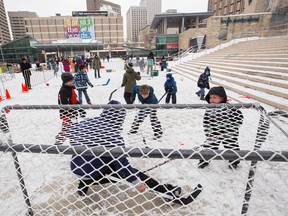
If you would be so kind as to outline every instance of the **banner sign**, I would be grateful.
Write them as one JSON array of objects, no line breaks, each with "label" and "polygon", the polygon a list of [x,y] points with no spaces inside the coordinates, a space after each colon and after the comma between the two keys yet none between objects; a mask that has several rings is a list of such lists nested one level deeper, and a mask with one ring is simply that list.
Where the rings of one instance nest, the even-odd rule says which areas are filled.
[{"label": "banner sign", "polygon": [[177,47],[179,47],[177,43],[167,43],[166,45],[166,49],[169,50],[174,50],[179,48]]},{"label": "banner sign", "polygon": [[260,18],[258,17],[254,17],[254,18],[250,16],[249,18],[244,18],[232,19],[229,17],[226,19],[222,19],[221,17],[221,24],[226,23],[226,24],[233,23],[241,23],[250,22],[248,23],[255,22],[259,22]]},{"label": "banner sign", "polygon": [[108,16],[108,11],[73,11],[72,14],[73,17],[80,17],[95,16]]},{"label": "banner sign", "polygon": [[94,20],[92,17],[87,17],[83,18],[73,17],[68,17],[64,19],[64,28],[65,38],[68,39],[74,38],[87,39],[95,40]]}]

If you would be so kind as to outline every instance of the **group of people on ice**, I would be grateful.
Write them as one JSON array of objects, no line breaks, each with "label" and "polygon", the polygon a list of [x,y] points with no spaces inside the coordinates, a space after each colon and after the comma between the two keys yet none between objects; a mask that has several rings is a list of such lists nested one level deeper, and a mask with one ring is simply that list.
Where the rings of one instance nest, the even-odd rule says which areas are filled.
[{"label": "group of people on ice", "polygon": [[[181,193],[181,188],[170,184],[161,184],[156,180],[142,172],[132,167],[125,156],[117,157],[97,157],[93,156],[73,155],[71,162],[71,169],[74,174],[79,177],[78,194],[84,196],[87,192],[90,185],[97,184],[113,183],[113,180],[104,177],[108,174],[118,178],[123,179],[135,185],[135,188],[140,192],[144,192],[147,188],[152,188],[158,192],[170,195],[171,200],[178,199]],[[111,108],[103,111],[99,117],[90,118],[75,124],[72,123],[72,119],[80,116],[84,117],[87,113],[82,109],[71,108],[69,109],[60,109],[60,117],[62,121],[62,130],[56,137],[56,144],[62,144],[66,138],[70,139],[74,145],[101,146],[109,148],[125,146],[124,140],[121,134],[122,125],[124,121],[126,113],[125,109],[117,109]],[[239,150],[238,138],[239,134],[239,129],[243,120],[243,115],[239,109],[225,107],[220,109],[207,109],[204,115],[203,120],[204,131],[206,139],[202,147],[209,149],[217,150],[221,143],[228,149]],[[58,95],[58,102],[60,105],[65,104],[82,104],[82,92],[85,96],[88,104],[92,104],[86,92],[87,84],[93,87],[87,76],[84,65],[79,65],[79,71],[74,77],[69,73],[63,73],[61,76],[63,83]],[[124,92],[124,98],[127,104],[133,104],[136,98],[143,104],[158,104],[159,101],[155,95],[153,87],[148,85],[137,85],[137,81],[141,79],[141,74],[133,69],[133,63],[128,63],[125,67],[126,71],[123,76],[122,87],[125,87]],[[224,88],[220,86],[210,88],[209,84],[210,70],[208,66],[200,76],[197,84],[200,89],[196,94],[202,99],[212,104],[220,104],[227,103],[227,96]],[[161,138],[163,134],[161,123],[157,116],[157,109],[147,108],[139,111],[134,120],[129,131],[129,135],[138,133],[141,124],[147,116],[149,116],[154,135],[153,139],[157,140]],[[172,97],[172,104],[176,104],[177,85],[172,74],[168,73],[163,87],[164,87],[166,98],[165,102],[169,103]],[[198,168],[203,168],[209,165],[209,161],[203,160],[199,160]],[[240,161],[230,161],[229,166],[232,169],[236,169]],[[76,95],[73,84],[78,87],[79,101]],[[117,101],[111,100],[108,104],[121,104]],[[205,94],[205,88],[210,89],[206,97]]]}]

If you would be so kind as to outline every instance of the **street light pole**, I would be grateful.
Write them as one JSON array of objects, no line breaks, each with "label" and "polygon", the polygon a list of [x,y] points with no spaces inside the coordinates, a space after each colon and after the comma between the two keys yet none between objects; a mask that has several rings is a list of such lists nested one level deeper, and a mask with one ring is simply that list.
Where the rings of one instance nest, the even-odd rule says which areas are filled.
[{"label": "street light pole", "polygon": [[2,58],[3,64],[5,60],[4,57],[2,49],[2,44],[0,44],[0,49],[2,57]]}]

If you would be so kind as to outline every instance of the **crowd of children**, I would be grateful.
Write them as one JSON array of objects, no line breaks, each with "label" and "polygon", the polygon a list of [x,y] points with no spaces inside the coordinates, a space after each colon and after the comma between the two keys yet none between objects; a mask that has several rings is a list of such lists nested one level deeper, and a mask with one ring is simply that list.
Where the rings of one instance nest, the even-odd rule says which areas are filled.
[{"label": "crowd of children", "polygon": [[[90,185],[95,184],[114,183],[103,177],[107,174],[111,174],[118,178],[122,178],[131,183],[135,184],[136,189],[140,192],[145,191],[147,187],[152,188],[156,187],[156,191],[169,194],[174,198],[178,198],[181,192],[181,188],[167,184],[162,185],[154,179],[146,175],[140,171],[132,167],[126,157],[115,158],[109,157],[103,157],[85,156],[73,155],[71,162],[71,169],[79,178],[78,194],[84,197]],[[111,109],[103,111],[100,117],[96,117],[73,124],[71,119],[85,116],[86,112],[81,109],[73,109],[60,109],[60,117],[62,121],[62,130],[56,137],[56,144],[62,144],[67,137],[76,145],[84,145],[81,134],[85,133],[85,145],[110,147],[117,146],[124,147],[124,140],[120,133],[120,129],[124,121],[126,113],[124,109]],[[206,139],[202,148],[217,150],[221,142],[226,149],[240,150],[238,142],[239,130],[243,120],[243,116],[240,109],[224,107],[220,109],[206,109],[203,119],[204,132]],[[72,74],[67,73],[69,64],[65,60],[63,63],[65,71],[61,76],[63,83],[58,95],[58,104],[82,104],[82,93],[84,94],[88,105],[91,101],[87,93],[87,84],[93,87],[93,84],[89,81],[84,64],[80,65],[74,78]],[[127,104],[134,104],[136,97],[143,104],[157,104],[160,102],[155,95],[153,87],[148,85],[137,85],[136,81],[141,79],[141,73],[134,70],[132,63],[127,63],[124,67],[126,71],[123,76],[122,87],[125,87],[124,94],[124,98]],[[220,86],[211,88],[209,84],[210,75],[210,68],[206,67],[203,74],[200,75],[197,84],[200,89],[196,94],[202,99],[211,104],[222,104],[227,103],[227,96],[224,88]],[[140,126],[148,115],[149,116],[154,135],[153,139],[157,140],[161,138],[163,134],[161,123],[157,116],[157,109],[146,108],[139,110],[131,126],[129,135],[138,133]],[[177,85],[175,80],[171,73],[167,73],[164,87],[166,98],[165,102],[169,103],[172,96],[172,104],[176,104]],[[95,71],[95,78],[100,76],[101,61],[99,57],[95,56],[93,62],[93,68]],[[198,167],[203,168],[209,165],[210,161],[203,160],[199,161]],[[229,167],[234,169],[238,167],[239,161],[229,161]],[[149,66],[149,59],[154,64],[153,52],[148,59],[148,68]],[[74,88],[78,90],[79,101],[78,101]],[[210,89],[205,98],[205,88]],[[110,101],[110,104],[120,104],[116,101]],[[162,61],[162,67],[165,67],[166,62]],[[141,72],[144,72],[143,67],[140,66]],[[103,129],[98,131],[98,127]]]}]

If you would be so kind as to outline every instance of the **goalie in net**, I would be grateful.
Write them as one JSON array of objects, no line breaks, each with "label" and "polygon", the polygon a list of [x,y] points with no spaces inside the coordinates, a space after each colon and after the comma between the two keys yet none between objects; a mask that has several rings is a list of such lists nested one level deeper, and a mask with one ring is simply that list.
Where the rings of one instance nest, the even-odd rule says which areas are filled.
[{"label": "goalie in net", "polygon": [[[81,196],[86,195],[90,185],[97,184],[116,183],[114,179],[124,179],[128,182],[134,184],[136,189],[140,192],[144,192],[148,188],[160,193],[167,195],[171,198],[166,201],[173,201],[179,199],[181,192],[181,188],[170,184],[161,184],[156,180],[142,172],[132,167],[125,156],[117,157],[109,156],[111,157],[102,156],[98,157],[94,156],[73,155],[71,162],[71,170],[79,179],[79,184],[77,193]],[[125,109],[115,109],[111,108],[103,111],[99,117],[90,118],[72,126],[71,126],[67,132],[67,136],[75,145],[86,145],[90,147],[101,146],[105,148],[125,147],[124,140],[120,133],[126,114]],[[110,101],[109,104],[120,104],[118,101]],[[111,176],[115,178],[112,179],[106,176]]]},{"label": "goalie in net", "polygon": [[[203,121],[204,131],[206,138],[205,142],[203,147],[215,150],[218,150],[221,143],[223,144],[224,148],[229,149],[236,150],[240,150],[238,141],[239,133],[239,129],[242,124],[243,120],[243,114],[239,109],[235,108],[230,108],[224,107],[220,109],[207,109],[205,113]],[[220,86],[211,88],[205,98],[208,103],[213,104],[227,103],[227,96],[224,88]],[[236,169],[240,161],[236,160],[237,161],[229,161],[229,168]],[[199,168],[203,168],[209,165],[209,161],[200,160],[198,166]]]}]

